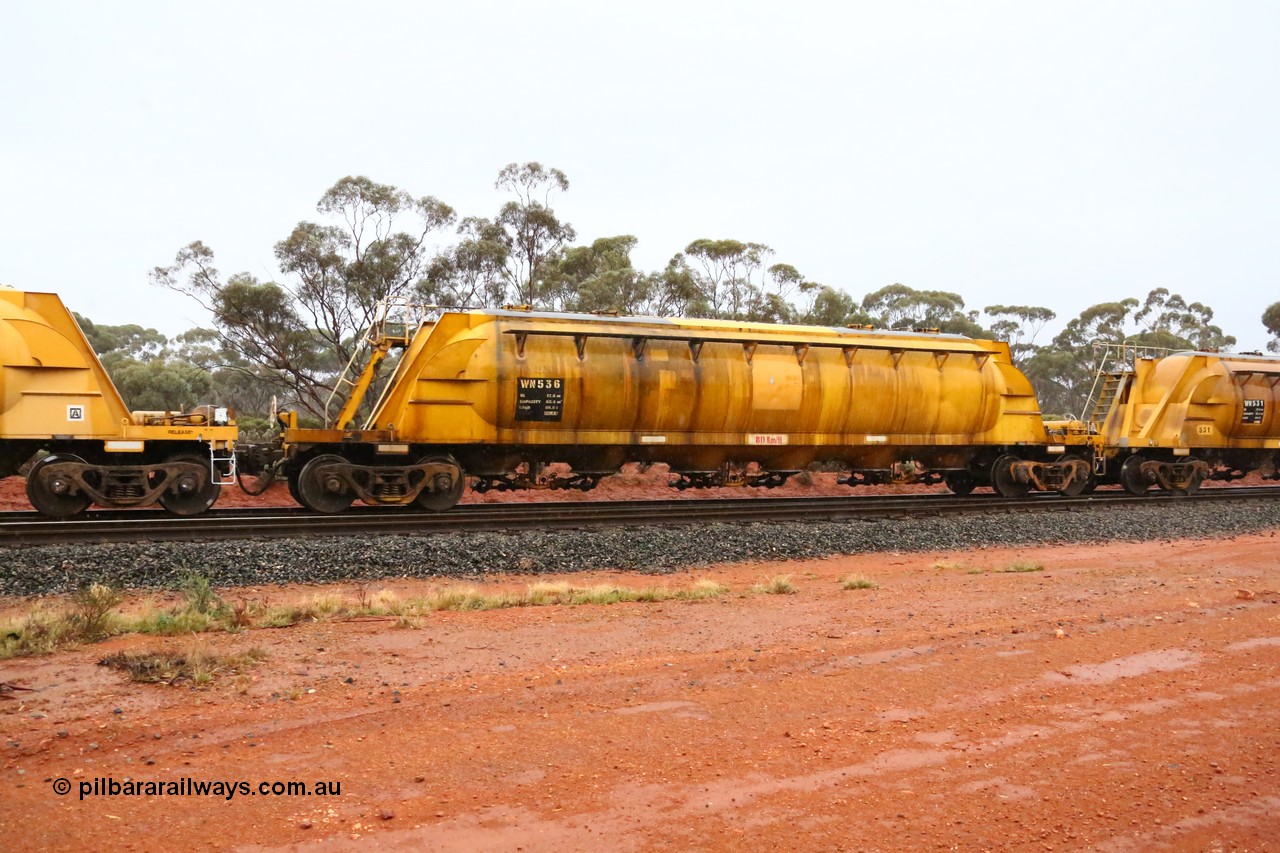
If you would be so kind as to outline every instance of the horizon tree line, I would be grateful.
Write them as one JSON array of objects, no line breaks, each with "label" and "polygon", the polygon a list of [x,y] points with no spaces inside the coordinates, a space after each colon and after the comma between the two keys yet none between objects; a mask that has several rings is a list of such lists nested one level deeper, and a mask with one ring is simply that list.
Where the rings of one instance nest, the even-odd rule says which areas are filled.
[{"label": "horizon tree line", "polygon": [[[1141,299],[1134,296],[1087,307],[1045,345],[1036,340],[1058,313],[1043,306],[993,305],[970,310],[960,294],[893,283],[858,298],[840,289],[808,279],[796,266],[776,260],[767,244],[729,239],[694,238],[660,270],[644,271],[633,266],[634,235],[615,235],[578,245],[576,229],[555,212],[554,199],[570,187],[563,171],[530,162],[503,167],[493,186],[510,196],[492,217],[462,216],[434,196],[417,196],[362,176],[343,177],[324,193],[316,206],[323,222],[302,221],[274,249],[282,280],[265,281],[244,271],[224,277],[216,267],[214,251],[199,240],[179,249],[172,264],[152,269],[151,281],[195,299],[211,316],[211,327],[192,329],[172,339],[138,326],[101,326],[77,317],[131,406],[172,409],[215,397],[234,406],[250,429],[265,418],[273,397],[318,419],[339,376],[355,352],[380,300],[403,300],[454,307],[525,305],[538,310],[635,314],[837,326],[867,325],[896,330],[921,328],[1008,341],[1015,360],[1033,382],[1045,412],[1079,414],[1094,377],[1097,343],[1125,343],[1169,349],[1230,349],[1237,340],[1213,323],[1213,309],[1158,286]],[[1272,336],[1267,348],[1280,353],[1280,301],[1265,308],[1261,320]]]}]

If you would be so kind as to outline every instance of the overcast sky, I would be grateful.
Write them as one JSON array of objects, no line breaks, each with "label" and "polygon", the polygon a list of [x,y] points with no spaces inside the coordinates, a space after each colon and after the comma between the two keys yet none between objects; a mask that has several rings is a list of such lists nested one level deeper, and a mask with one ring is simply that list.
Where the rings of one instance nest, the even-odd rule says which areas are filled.
[{"label": "overcast sky", "polygon": [[53,292],[97,323],[139,322],[172,334],[209,321],[194,302],[149,284],[148,271],[197,238],[214,248],[221,271],[277,278],[272,250],[339,177],[357,175],[442,199],[464,215],[493,216],[505,198],[492,185],[504,164],[534,160],[564,170],[572,186],[555,204],[583,241],[626,233],[637,236],[636,266],[656,270],[694,238],[730,238],[767,244],[809,279],[861,295],[894,282],[961,293],[970,309],[1001,303],[1047,305],[1065,322],[1089,305],[1164,288],[1213,307],[1217,322],[1247,350],[1266,345],[1260,314],[1280,296],[1280,2],[698,2],[229,2],[0,0],[0,284]]}]

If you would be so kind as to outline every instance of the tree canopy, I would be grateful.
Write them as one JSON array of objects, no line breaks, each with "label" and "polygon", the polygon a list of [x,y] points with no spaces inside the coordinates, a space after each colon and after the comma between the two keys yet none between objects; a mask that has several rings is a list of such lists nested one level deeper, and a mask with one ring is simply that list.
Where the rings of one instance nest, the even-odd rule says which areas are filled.
[{"label": "tree canopy", "polygon": [[213,250],[197,240],[179,251],[172,265],[155,267],[152,281],[191,296],[210,311],[223,353],[248,366],[259,380],[316,416],[323,413],[333,382],[359,346],[359,334],[369,326],[378,301],[407,298],[426,274],[434,258],[427,236],[454,223],[454,210],[431,196],[418,197],[363,177],[343,177],[320,198],[316,210],[338,224],[300,222],[288,237],[274,245],[284,282],[264,282],[245,272],[224,279],[215,267]]},{"label": "tree canopy", "polygon": [[1272,338],[1267,345],[1269,351],[1280,352],[1280,302],[1276,302],[1266,308],[1261,319],[1266,330],[1271,334]]},{"label": "tree canopy", "polygon": [[[634,235],[601,236],[579,245],[576,231],[555,208],[571,185],[565,173],[537,162],[511,163],[500,170],[493,187],[506,196],[492,216],[457,216],[453,208],[431,195],[418,195],[359,176],[343,177],[325,192],[316,205],[319,221],[302,221],[274,249],[281,274],[279,281],[264,281],[244,271],[225,277],[216,268],[213,250],[198,239],[179,250],[172,264],[153,269],[152,281],[197,299],[212,316],[212,330],[193,330],[172,341],[138,326],[106,327],[81,320],[91,341],[127,384],[148,401],[172,400],[202,392],[198,376],[183,379],[189,366],[211,379],[215,391],[238,401],[243,412],[264,413],[273,396],[318,418],[381,300],[411,300],[444,307],[524,305],[543,310],[678,316],[842,326],[865,325],[898,330],[925,329],[1008,341],[1013,356],[1037,386],[1045,412],[1080,413],[1097,369],[1098,355],[1107,344],[1129,344],[1170,349],[1229,349],[1236,341],[1213,322],[1213,309],[1162,288],[1086,307],[1045,344],[1037,339],[1058,314],[1047,306],[990,304],[981,311],[969,309],[960,293],[892,283],[857,298],[839,288],[811,280],[764,243],[720,237],[692,239],[659,270],[638,269],[631,258],[639,242]],[[1272,351],[1280,351],[1280,302],[1263,313]]]}]

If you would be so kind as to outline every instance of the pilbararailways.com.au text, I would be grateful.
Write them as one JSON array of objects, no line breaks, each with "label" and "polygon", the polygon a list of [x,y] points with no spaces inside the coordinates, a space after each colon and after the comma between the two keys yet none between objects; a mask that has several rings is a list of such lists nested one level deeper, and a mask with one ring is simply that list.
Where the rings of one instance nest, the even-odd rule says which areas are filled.
[{"label": "pilbararailways.com.au text", "polygon": [[[97,777],[77,782],[79,799],[83,800],[89,797],[196,797],[200,796],[219,797],[229,801],[238,796],[297,796],[336,797],[341,795],[341,782],[324,780],[311,783],[300,781],[266,781],[255,784],[247,781],[199,780],[187,777],[167,781],[117,780],[112,777]],[[53,780],[52,786],[55,793],[62,797],[72,791],[72,782],[63,777]]]}]

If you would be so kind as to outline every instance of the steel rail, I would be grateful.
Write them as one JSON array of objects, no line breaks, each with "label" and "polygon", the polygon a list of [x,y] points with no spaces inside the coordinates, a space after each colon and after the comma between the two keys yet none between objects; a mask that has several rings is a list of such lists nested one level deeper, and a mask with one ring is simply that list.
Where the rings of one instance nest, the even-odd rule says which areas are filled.
[{"label": "steel rail", "polygon": [[104,511],[66,520],[44,520],[34,513],[0,513],[0,547],[46,544],[80,544],[152,541],[198,541],[313,536],[390,535],[608,527],[900,518],[948,514],[1102,510],[1118,506],[1187,505],[1209,501],[1275,500],[1280,497],[1280,487],[1207,488],[1192,496],[1151,495],[1140,498],[1121,491],[1101,491],[1075,498],[1043,493],[1013,500],[991,495],[914,495],[790,498],[731,498],[629,501],[569,501],[464,505],[444,513],[360,506],[340,515],[319,515],[297,507],[214,510],[198,517],[178,518],[158,510]]}]

